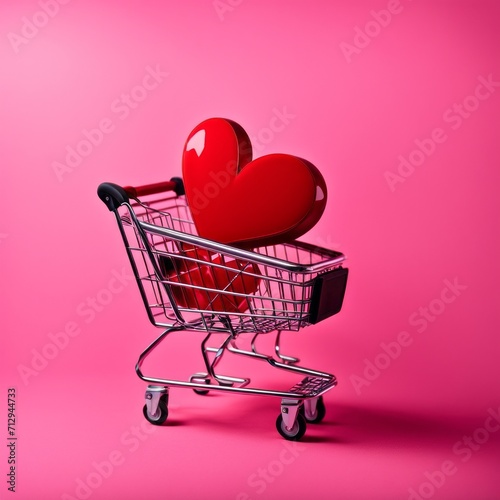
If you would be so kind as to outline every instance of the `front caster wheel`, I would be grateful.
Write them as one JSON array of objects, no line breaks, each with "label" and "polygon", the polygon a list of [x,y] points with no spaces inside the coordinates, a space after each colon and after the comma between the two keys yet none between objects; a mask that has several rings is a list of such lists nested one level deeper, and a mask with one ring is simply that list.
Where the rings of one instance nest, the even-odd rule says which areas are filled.
[{"label": "front caster wheel", "polygon": [[145,417],[151,424],[156,425],[162,425],[166,421],[168,416],[167,399],[167,395],[162,395],[158,403],[158,407],[155,414],[153,415],[148,412],[147,405],[144,405],[143,412]]},{"label": "front caster wheel", "polygon": [[326,408],[322,396],[319,396],[316,402],[316,406],[315,410],[311,415],[308,411],[304,411],[304,417],[308,423],[317,423],[321,422],[324,418],[326,414]]},{"label": "front caster wheel", "polygon": [[306,430],[306,421],[304,417],[299,413],[298,413],[294,424],[291,429],[287,429],[284,423],[282,415],[280,414],[277,419],[276,424],[277,429],[280,435],[284,438],[288,440],[297,441],[301,439],[304,435]]}]

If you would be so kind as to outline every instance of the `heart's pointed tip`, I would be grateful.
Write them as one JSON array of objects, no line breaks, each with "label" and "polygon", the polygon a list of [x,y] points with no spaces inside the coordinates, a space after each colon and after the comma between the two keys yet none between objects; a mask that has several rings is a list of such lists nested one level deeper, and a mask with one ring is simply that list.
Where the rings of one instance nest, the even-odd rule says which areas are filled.
[{"label": "heart's pointed tip", "polygon": [[196,132],[188,141],[186,145],[186,151],[190,151],[190,150],[194,149],[199,158],[205,147],[205,140],[206,134],[205,129],[201,129]]}]

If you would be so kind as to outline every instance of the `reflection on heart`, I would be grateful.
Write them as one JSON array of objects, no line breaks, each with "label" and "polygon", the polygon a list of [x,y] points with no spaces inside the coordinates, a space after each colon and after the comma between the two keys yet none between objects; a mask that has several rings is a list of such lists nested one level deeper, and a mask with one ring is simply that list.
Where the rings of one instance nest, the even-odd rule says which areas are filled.
[{"label": "reflection on heart", "polygon": [[327,193],[325,181],[317,168],[306,160],[287,154],[271,154],[252,160],[252,150],[249,137],[241,126],[229,119],[213,118],[200,123],[189,135],[183,152],[183,176],[187,198],[198,234],[205,238],[237,246],[249,248],[294,240],[312,228],[320,218],[326,205]]}]

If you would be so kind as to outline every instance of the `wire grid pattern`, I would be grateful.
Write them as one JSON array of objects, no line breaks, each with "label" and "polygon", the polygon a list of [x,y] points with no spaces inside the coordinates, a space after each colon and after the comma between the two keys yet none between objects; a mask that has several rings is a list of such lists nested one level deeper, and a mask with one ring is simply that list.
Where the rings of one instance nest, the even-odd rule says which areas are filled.
[{"label": "wire grid pattern", "polygon": [[[196,229],[184,196],[176,197],[163,197],[147,203],[137,200],[129,206],[129,211],[121,215],[121,221],[127,234],[129,254],[135,263],[137,280],[144,293],[145,304],[155,325],[159,327],[167,327],[182,324],[193,330],[260,333],[282,330],[296,331],[309,324],[308,317],[313,281],[317,274],[312,272],[291,272],[276,266],[259,263],[237,257],[230,252],[222,251],[215,252],[203,246],[203,241],[197,245],[187,244],[174,237],[155,234],[141,226],[140,222],[197,236]],[[255,253],[299,264],[308,265],[319,263],[330,256],[320,247],[303,247],[297,242],[254,248]]]}]

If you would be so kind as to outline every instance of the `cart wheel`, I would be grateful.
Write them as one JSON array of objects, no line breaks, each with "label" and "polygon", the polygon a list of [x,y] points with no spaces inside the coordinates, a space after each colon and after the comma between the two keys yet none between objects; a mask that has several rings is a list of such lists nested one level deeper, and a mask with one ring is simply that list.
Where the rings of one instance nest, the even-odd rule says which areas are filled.
[{"label": "cart wheel", "polygon": [[156,425],[162,425],[166,420],[168,416],[167,399],[167,395],[162,395],[159,401],[157,410],[155,415],[152,415],[148,412],[147,405],[144,405],[143,412],[145,417],[151,424]]},{"label": "cart wheel", "polygon": [[297,441],[301,439],[305,433],[306,429],[306,421],[304,417],[298,412],[295,423],[291,429],[287,429],[284,423],[282,415],[280,414],[277,419],[276,424],[277,429],[280,435],[284,438],[288,440]]},{"label": "cart wheel", "polygon": [[209,392],[209,390],[201,389],[193,389],[194,392],[199,395],[207,395]]},{"label": "cart wheel", "polygon": [[[193,390],[196,394],[201,395],[207,395],[210,391],[207,389],[202,389],[194,388]],[[210,379],[197,379],[192,377],[190,381],[193,382],[205,383],[206,385],[210,385]]]},{"label": "cart wheel", "polygon": [[317,400],[315,414],[311,416],[307,416],[305,411],[303,411],[303,406],[301,409],[303,412],[305,418],[308,423],[317,423],[321,422],[324,418],[326,414],[326,410],[322,395]]}]

